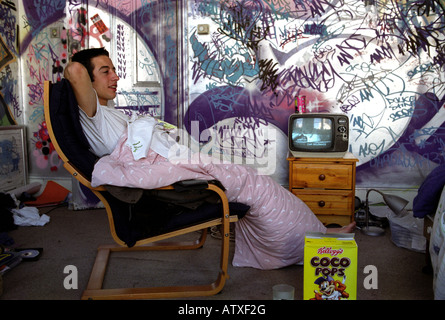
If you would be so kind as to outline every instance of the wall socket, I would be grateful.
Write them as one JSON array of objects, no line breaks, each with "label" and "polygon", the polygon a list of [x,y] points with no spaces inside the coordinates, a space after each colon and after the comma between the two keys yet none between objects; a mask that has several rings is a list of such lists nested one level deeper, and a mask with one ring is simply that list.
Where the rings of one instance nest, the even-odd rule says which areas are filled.
[{"label": "wall socket", "polygon": [[202,35],[206,35],[209,34],[209,24],[198,24],[197,29],[197,33]]},{"label": "wall socket", "polygon": [[50,37],[53,38],[60,38],[60,33],[59,28],[53,27],[54,28],[50,28]]}]

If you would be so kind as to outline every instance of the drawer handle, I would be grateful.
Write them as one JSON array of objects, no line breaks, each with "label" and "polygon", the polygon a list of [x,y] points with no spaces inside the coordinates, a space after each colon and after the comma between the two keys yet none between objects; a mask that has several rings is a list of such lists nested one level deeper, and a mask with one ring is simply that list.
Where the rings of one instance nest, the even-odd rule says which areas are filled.
[{"label": "drawer handle", "polygon": [[326,177],[324,174],[320,174],[319,176],[319,180],[322,181],[324,181]]},{"label": "drawer handle", "polygon": [[319,201],[318,203],[319,207],[324,207],[325,206],[325,202],[323,201]]}]

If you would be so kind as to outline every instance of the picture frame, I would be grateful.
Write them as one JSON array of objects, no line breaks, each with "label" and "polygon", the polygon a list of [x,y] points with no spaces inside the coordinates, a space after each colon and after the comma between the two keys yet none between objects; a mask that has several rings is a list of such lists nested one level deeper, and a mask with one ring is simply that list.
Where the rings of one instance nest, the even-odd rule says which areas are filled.
[{"label": "picture frame", "polygon": [[26,135],[25,126],[17,125],[11,126],[0,126],[0,191],[9,191],[23,186],[27,184],[28,169],[26,145]]}]

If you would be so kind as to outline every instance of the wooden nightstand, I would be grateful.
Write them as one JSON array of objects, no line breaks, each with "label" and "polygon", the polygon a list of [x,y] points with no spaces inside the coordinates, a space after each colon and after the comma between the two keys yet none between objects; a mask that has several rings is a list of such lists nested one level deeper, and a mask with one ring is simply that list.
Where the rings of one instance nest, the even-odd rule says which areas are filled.
[{"label": "wooden nightstand", "polygon": [[333,223],[341,225],[346,225],[353,221],[354,217],[355,201],[355,183],[356,163],[358,160],[352,154],[348,153],[342,158],[301,158],[289,157],[289,190],[307,204],[310,208],[325,225]]}]

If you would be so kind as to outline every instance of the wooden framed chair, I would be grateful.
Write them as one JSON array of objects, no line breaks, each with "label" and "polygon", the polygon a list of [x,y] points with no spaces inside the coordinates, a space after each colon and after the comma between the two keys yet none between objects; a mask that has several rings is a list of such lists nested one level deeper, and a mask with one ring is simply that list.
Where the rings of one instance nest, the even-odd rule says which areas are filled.
[{"label": "wooden framed chair", "polygon": [[[249,207],[239,203],[229,203],[222,187],[217,182],[199,181],[188,181],[159,189],[147,195],[146,190],[136,190],[144,194],[136,200],[124,201],[113,195],[112,187],[108,186],[92,187],[90,182],[93,169],[97,157],[90,152],[88,142],[83,133],[79,120],[79,111],[71,86],[67,80],[63,79],[55,84],[45,80],[44,87],[44,112],[47,129],[52,143],[59,156],[63,161],[65,169],[80,182],[91,190],[103,203],[107,213],[111,234],[116,244],[99,246],[97,254],[87,287],[82,295],[82,299],[145,299],[191,297],[214,295],[222,290],[228,277],[229,239],[230,223],[236,221],[246,213]],[[182,250],[201,248],[205,244],[208,228],[220,225],[222,236],[219,268],[215,282],[204,285],[189,285],[169,287],[129,288],[103,288],[103,283],[111,252],[122,251]],[[205,201],[195,209],[182,210],[182,214],[176,214],[177,206],[168,204],[157,196],[158,191],[171,193],[175,196],[184,191],[186,197],[196,194],[206,196],[210,194],[215,195],[220,199],[215,203],[209,203]],[[202,230],[200,237],[194,241],[178,242],[173,237]],[[139,220],[132,222],[133,216],[138,216],[138,212],[146,210],[148,200],[152,211],[144,217],[144,224]],[[167,205],[175,211],[173,215],[157,214],[156,210],[162,210]],[[160,216],[169,218],[156,219]]]}]

